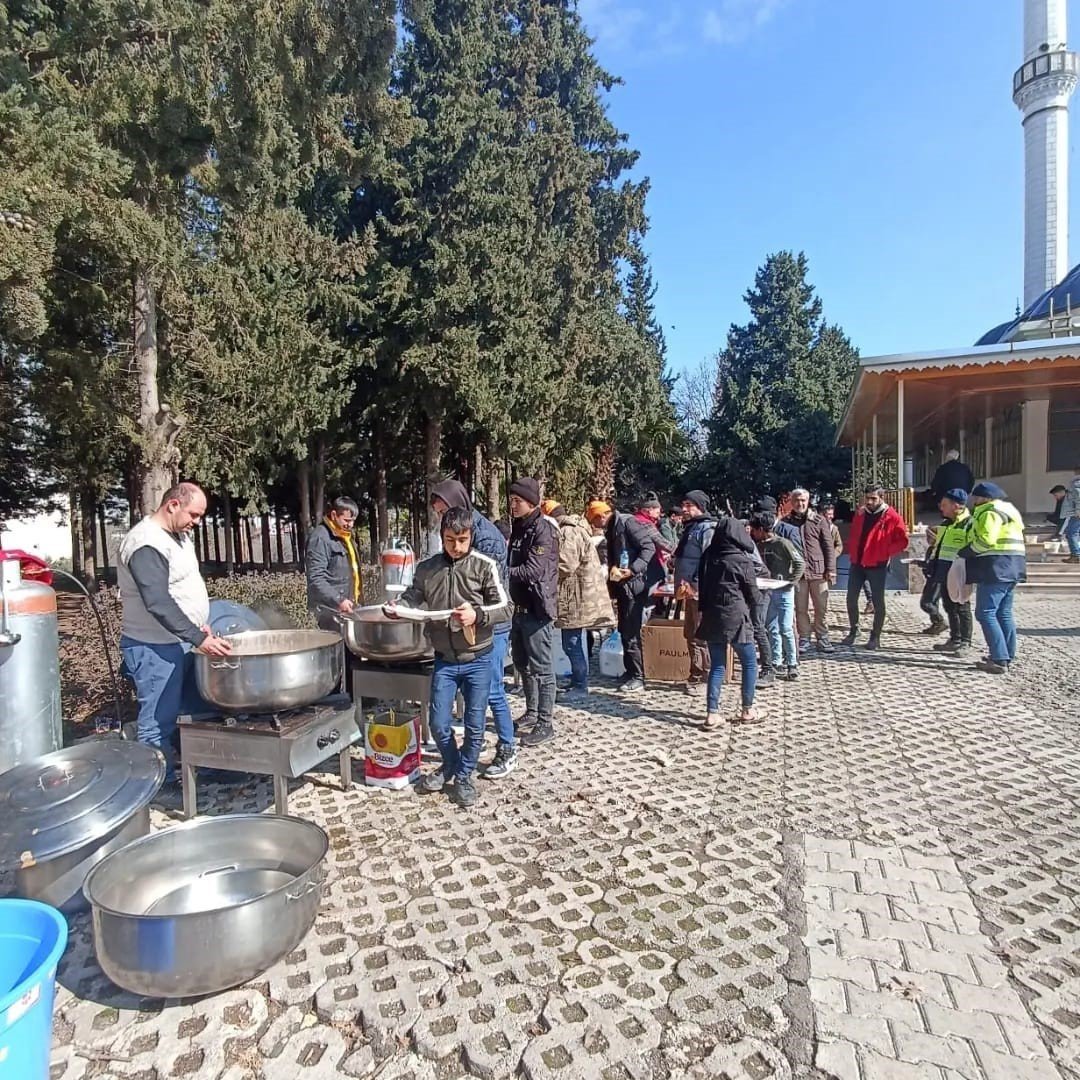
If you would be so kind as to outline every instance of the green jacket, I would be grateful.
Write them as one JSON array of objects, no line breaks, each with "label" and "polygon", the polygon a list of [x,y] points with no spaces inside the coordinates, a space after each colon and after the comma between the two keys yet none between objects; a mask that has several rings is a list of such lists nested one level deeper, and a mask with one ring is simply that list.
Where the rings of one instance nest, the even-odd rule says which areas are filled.
[{"label": "green jacket", "polygon": [[769,571],[771,578],[788,582],[793,585],[804,575],[805,563],[802,554],[794,544],[780,536],[770,535],[759,546],[762,558]]}]

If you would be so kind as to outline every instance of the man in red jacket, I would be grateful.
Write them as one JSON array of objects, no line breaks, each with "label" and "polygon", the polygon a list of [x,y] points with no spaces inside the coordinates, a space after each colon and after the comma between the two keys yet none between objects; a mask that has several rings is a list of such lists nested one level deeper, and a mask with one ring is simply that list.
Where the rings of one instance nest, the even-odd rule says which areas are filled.
[{"label": "man in red jacket", "polygon": [[899,513],[885,502],[883,489],[875,484],[866,487],[864,508],[859,510],[853,521],[848,542],[848,549],[851,564],[847,589],[847,605],[850,629],[842,644],[854,646],[858,632],[860,599],[864,583],[869,583],[874,608],[871,635],[865,647],[872,650],[878,648],[885,617],[885,586],[889,561],[908,547],[907,527]]}]

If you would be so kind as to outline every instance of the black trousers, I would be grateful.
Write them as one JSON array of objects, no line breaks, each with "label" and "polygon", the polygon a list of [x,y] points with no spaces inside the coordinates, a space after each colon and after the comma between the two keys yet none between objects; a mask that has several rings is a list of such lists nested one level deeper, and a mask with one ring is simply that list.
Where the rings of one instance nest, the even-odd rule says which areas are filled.
[{"label": "black trousers", "polygon": [[641,634],[644,614],[648,597],[644,594],[630,597],[620,594],[617,599],[618,630],[622,640],[626,678],[644,679],[644,672]]},{"label": "black trousers", "polygon": [[755,604],[751,614],[754,638],[760,657],[760,669],[762,673],[772,671],[774,667],[771,639],[767,630],[767,614],[769,603],[769,592],[762,592],[760,601]]},{"label": "black trousers", "polygon": [[920,600],[920,609],[929,616],[933,623],[939,623],[943,621],[939,605],[945,591],[943,582],[930,579],[925,583]]},{"label": "black trousers", "polygon": [[885,621],[885,584],[888,570],[887,566],[865,568],[858,566],[851,566],[849,573],[847,596],[847,606],[850,630],[857,631],[859,624],[860,597],[865,583],[869,585],[874,610],[872,628],[872,634],[875,638],[880,636]]},{"label": "black trousers", "polygon": [[973,631],[973,616],[970,601],[959,603],[952,601],[946,589],[942,593],[942,600],[949,625],[949,640],[954,643],[970,645],[972,641]]}]

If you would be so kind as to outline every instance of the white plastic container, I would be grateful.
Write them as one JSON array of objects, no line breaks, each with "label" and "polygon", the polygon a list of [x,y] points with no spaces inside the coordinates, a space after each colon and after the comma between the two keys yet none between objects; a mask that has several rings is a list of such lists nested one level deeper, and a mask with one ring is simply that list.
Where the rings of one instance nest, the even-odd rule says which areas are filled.
[{"label": "white plastic container", "polygon": [[556,628],[553,639],[553,662],[556,678],[569,678],[572,673],[572,665],[562,646],[562,632]]},{"label": "white plastic container", "polygon": [[619,633],[615,630],[604,642],[600,649],[599,656],[599,669],[602,676],[609,678],[618,678],[625,674],[625,669],[622,640]]}]

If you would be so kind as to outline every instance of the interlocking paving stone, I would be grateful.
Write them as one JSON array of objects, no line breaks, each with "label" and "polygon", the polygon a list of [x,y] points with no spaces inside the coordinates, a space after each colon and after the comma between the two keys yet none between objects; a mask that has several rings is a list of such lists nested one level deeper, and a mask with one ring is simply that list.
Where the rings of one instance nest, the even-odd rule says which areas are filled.
[{"label": "interlocking paving stone", "polygon": [[[760,692],[769,715],[763,724],[700,732],[703,701],[665,686],[623,699],[600,679],[586,708],[558,709],[559,740],[521,755],[518,771],[504,781],[481,784],[477,807],[465,814],[447,801],[357,787],[342,794],[330,772],[291,784],[290,811],[324,825],[330,837],[329,875],[314,930],[294,952],[246,986],[197,1002],[148,1002],[114,988],[95,965],[88,917],[72,919],[70,945],[59,970],[52,1080],[265,1080],[378,1075],[380,1080],[453,1080],[468,1076],[701,1078],[807,1080],[916,1076],[933,1080],[1047,1080],[1080,1075],[1080,682],[1071,678],[1080,655],[1080,600],[1016,600],[1022,654],[1013,674],[997,681],[931,651],[914,598],[892,597],[881,653],[846,649],[805,659],[799,681]],[[268,780],[201,786],[202,812],[269,811],[273,798]],[[154,809],[156,829],[179,819]],[[735,705],[728,686],[723,715]]]}]

